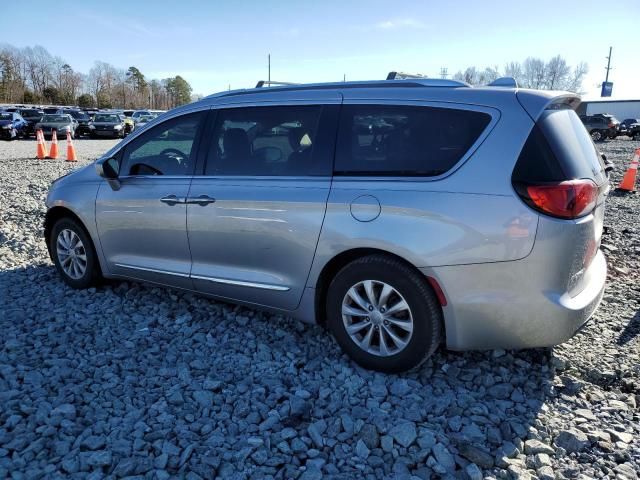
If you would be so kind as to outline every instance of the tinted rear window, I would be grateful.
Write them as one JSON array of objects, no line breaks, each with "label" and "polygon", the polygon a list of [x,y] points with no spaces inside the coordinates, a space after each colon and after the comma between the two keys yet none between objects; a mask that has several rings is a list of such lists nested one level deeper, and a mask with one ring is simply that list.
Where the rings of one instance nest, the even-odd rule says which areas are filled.
[{"label": "tinted rear window", "polygon": [[566,180],[587,178],[592,179],[599,183],[606,179],[603,162],[585,127],[573,110],[549,110],[544,113],[533,128],[522,150],[513,173],[513,180],[517,182],[557,182]]},{"label": "tinted rear window", "polygon": [[419,176],[435,176],[443,174],[454,166],[467,152],[490,122],[490,115],[476,111],[431,107],[409,106],[365,105],[345,105],[342,110],[335,164],[335,175]]}]

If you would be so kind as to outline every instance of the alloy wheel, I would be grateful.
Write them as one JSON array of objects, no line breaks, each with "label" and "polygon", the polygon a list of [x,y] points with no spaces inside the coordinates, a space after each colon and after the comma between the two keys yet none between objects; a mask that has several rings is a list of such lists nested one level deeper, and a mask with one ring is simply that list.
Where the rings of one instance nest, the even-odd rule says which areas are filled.
[{"label": "alloy wheel", "polygon": [[345,295],[341,307],[343,323],[347,333],[355,344],[368,353],[378,356],[386,357],[399,353],[409,344],[413,331],[413,316],[409,305],[401,294],[393,287],[385,282],[374,280],[364,280],[352,286]]},{"label": "alloy wheel", "polygon": [[58,235],[56,242],[56,251],[59,262],[62,269],[66,275],[75,280],[82,278],[85,274],[87,267],[87,252],[79,236],[73,230],[67,229],[62,229]]}]

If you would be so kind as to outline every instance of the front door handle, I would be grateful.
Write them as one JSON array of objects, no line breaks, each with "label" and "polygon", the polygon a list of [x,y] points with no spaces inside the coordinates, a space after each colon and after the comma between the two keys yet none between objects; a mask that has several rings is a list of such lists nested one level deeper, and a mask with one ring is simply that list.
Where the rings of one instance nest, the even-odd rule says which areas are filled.
[{"label": "front door handle", "polygon": [[178,204],[182,204],[186,203],[184,199],[180,198],[175,195],[168,195],[166,196],[161,198],[160,201],[167,204],[167,205],[172,206]]},{"label": "front door handle", "polygon": [[201,195],[197,197],[191,197],[186,200],[187,205],[188,204],[195,204],[203,206],[205,206],[216,201],[215,199],[210,197],[207,195]]}]

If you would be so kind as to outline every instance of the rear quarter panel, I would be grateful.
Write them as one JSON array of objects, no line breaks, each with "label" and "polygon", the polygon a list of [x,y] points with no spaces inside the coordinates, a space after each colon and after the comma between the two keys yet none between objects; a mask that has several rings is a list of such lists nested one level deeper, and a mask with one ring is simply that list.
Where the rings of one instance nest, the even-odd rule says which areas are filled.
[{"label": "rear quarter panel", "polygon": [[[533,248],[539,217],[516,196],[511,184],[511,172],[533,124],[532,120],[518,103],[514,93],[511,97],[501,96],[501,104],[491,108],[495,123],[490,124],[489,130],[470,151],[467,157],[441,178],[392,178],[334,177],[325,219],[308,285],[313,288],[324,265],[341,252],[357,248],[374,248],[392,253],[405,259],[415,266],[424,268],[440,266],[512,261],[526,257]],[[366,222],[356,220],[351,213],[351,202],[364,195],[373,196],[380,204],[380,214],[373,220]],[[435,105],[431,102],[410,101],[397,103],[416,105]],[[488,111],[487,106],[466,104],[462,107]],[[356,99],[356,103],[378,103],[369,99]],[[457,108],[456,104],[449,103],[445,105]]]}]

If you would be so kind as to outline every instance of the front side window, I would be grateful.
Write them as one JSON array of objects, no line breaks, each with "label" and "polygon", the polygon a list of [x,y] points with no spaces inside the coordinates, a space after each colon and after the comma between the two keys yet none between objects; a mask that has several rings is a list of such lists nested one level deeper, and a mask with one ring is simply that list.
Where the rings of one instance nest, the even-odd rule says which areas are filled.
[{"label": "front side window", "polygon": [[154,127],[131,142],[126,148],[123,156],[120,170],[122,175],[192,175],[194,170],[196,158],[194,143],[205,113],[197,112],[174,118]]},{"label": "front side window", "polygon": [[218,112],[209,154],[207,160],[206,175],[288,176],[319,175],[326,174],[324,162],[314,161],[314,154],[320,117],[322,110],[322,106],[277,106],[273,107],[256,107],[225,109]]},{"label": "front side window", "polygon": [[335,175],[410,176],[435,176],[443,174],[453,167],[467,152],[476,141],[489,123],[491,118],[488,114],[475,111],[444,108],[412,106],[360,105],[345,105],[342,110],[335,165]]}]

